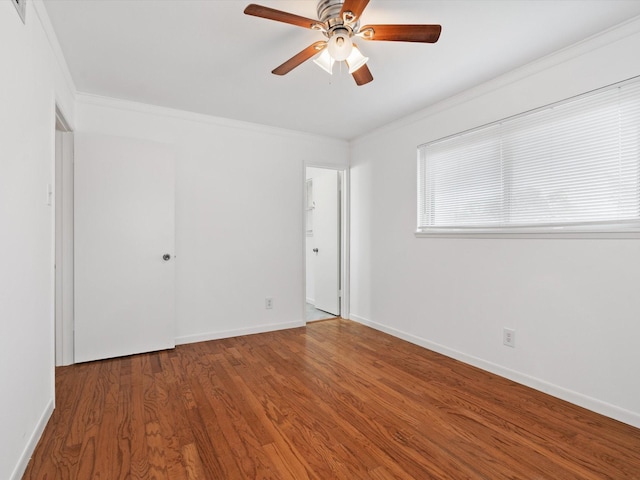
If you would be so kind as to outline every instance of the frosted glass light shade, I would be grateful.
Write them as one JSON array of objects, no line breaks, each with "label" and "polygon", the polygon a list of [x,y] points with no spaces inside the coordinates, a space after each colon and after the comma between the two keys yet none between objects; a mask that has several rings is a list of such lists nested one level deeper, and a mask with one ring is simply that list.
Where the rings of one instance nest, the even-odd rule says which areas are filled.
[{"label": "frosted glass light shade", "polygon": [[312,61],[330,74],[332,74],[333,64],[334,66],[335,60],[331,56],[326,48]]},{"label": "frosted glass light shade", "polygon": [[351,52],[346,60],[346,62],[349,68],[349,73],[351,74],[366,64],[369,58],[364,56],[360,51],[356,45],[353,45]]},{"label": "frosted glass light shade", "polygon": [[346,30],[342,31],[342,30],[333,34],[329,40],[328,43],[327,49],[332,58],[337,61],[343,61],[347,59],[352,50],[352,41]]}]

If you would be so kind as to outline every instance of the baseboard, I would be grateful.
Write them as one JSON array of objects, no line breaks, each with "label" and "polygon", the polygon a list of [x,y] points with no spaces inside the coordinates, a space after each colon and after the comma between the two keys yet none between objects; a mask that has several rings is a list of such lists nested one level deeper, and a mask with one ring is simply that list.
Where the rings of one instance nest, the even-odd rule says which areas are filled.
[{"label": "baseboard", "polygon": [[414,335],[377,323],[352,313],[350,319],[357,322],[406,341],[500,376],[592,411],[635,427],[640,429],[640,414],[636,413],[542,380],[504,367],[447,347]]},{"label": "baseboard", "polygon": [[34,430],[31,435],[15,468],[9,479],[11,480],[20,480],[25,472],[32,455],[54,409],[54,401],[52,397],[47,404]]},{"label": "baseboard", "polygon": [[315,306],[315,299],[309,298],[307,296],[306,301],[306,303],[310,304],[314,306]]},{"label": "baseboard", "polygon": [[290,322],[274,324],[267,324],[249,328],[212,332],[177,337],[175,340],[176,345],[193,343],[235,337],[245,335],[255,334],[301,327],[305,326],[305,321],[300,321],[298,322]]}]

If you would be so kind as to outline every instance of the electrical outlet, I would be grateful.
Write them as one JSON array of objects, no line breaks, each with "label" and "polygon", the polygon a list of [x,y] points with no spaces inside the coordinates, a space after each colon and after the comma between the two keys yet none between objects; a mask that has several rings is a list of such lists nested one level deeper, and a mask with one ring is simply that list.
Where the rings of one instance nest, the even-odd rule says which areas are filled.
[{"label": "electrical outlet", "polygon": [[510,347],[514,348],[515,346],[515,331],[514,329],[506,328],[506,326],[503,330],[503,344]]},{"label": "electrical outlet", "polygon": [[268,309],[272,309],[273,307],[273,298],[269,297],[266,297],[265,300],[265,308]]}]

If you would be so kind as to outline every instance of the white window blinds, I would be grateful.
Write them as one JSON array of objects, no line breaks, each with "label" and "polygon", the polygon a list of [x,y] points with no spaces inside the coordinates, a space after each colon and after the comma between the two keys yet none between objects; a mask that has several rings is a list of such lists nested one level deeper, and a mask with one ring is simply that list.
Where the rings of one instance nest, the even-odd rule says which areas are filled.
[{"label": "white window blinds", "polygon": [[604,89],[451,137],[420,146],[418,150],[418,232],[502,230],[533,228],[552,231],[559,227],[619,230],[640,225],[640,82],[636,80]]}]

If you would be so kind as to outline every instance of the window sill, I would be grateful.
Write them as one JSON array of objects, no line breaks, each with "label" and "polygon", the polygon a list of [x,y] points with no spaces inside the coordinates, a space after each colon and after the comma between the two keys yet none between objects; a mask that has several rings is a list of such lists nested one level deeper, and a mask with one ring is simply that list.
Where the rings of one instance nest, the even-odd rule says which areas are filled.
[{"label": "window sill", "polygon": [[576,228],[565,227],[541,228],[537,227],[519,228],[445,228],[422,229],[415,232],[416,238],[449,238],[472,239],[640,239],[640,226],[632,228],[628,227],[624,228],[596,228],[592,227]]}]

